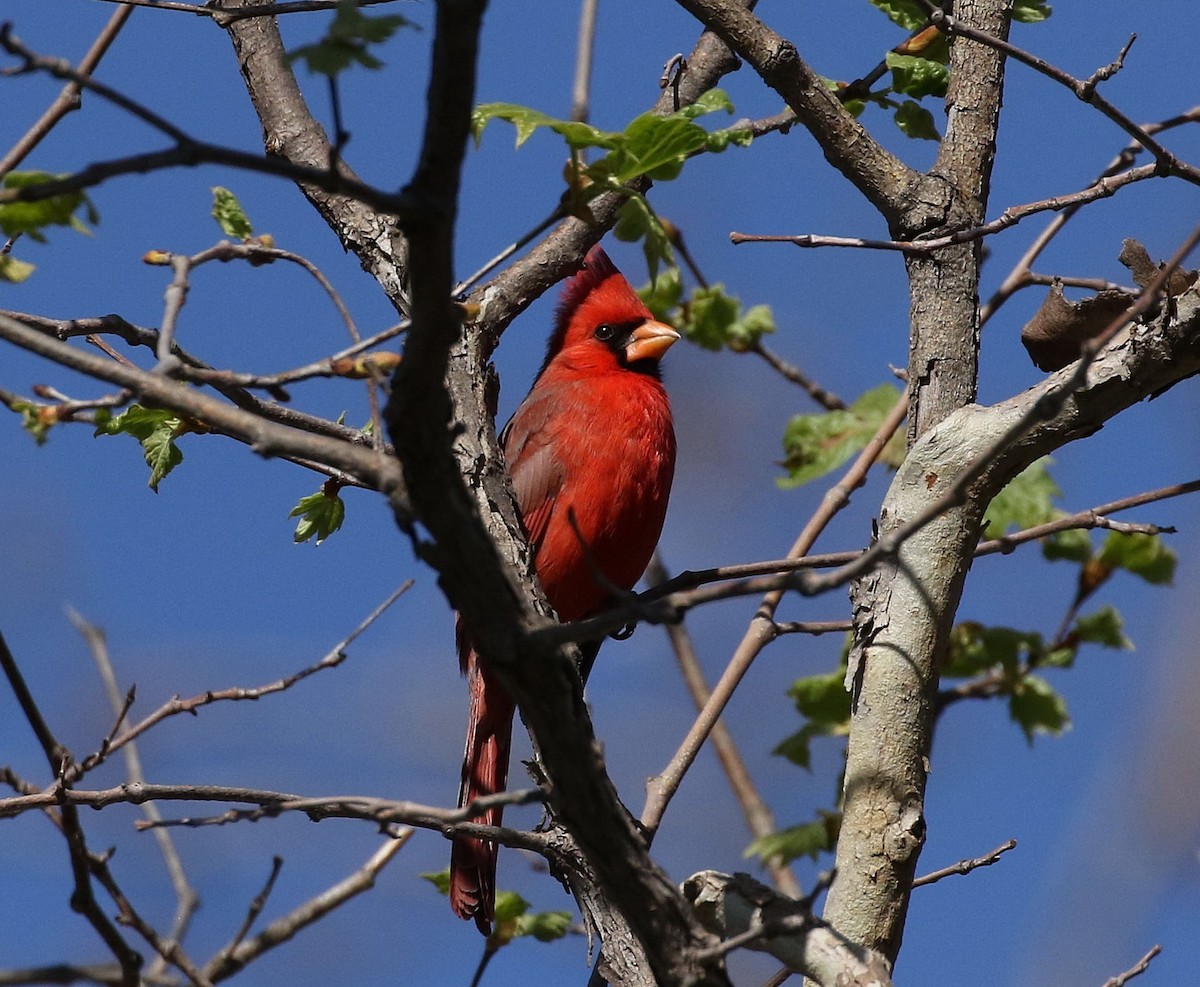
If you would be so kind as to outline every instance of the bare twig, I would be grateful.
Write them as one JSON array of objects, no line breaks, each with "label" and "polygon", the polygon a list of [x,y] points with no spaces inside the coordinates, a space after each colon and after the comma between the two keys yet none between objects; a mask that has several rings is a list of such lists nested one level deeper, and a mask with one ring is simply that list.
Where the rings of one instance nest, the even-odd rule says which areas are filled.
[{"label": "bare twig", "polygon": [[572,99],[570,119],[579,122],[586,122],[589,118],[590,87],[594,52],[595,32],[598,7],[598,0],[582,0],[580,7],[580,14],[576,54],[576,63],[572,89]]},{"label": "bare twig", "polygon": [[[1031,266],[1067,222],[1076,214],[1083,204],[1079,203],[1059,212],[1033,242],[980,311],[980,324],[984,325],[1005,301],[1021,288],[1030,283],[1049,283],[1049,279],[1036,277],[1031,271]],[[1123,169],[1128,168],[1145,147],[1139,141],[1133,140],[1107,166],[1097,178],[1097,182],[1117,174]],[[1147,133],[1154,134],[1190,123],[1200,122],[1200,106],[1196,106],[1184,113],[1158,122],[1143,124],[1141,128]],[[1080,287],[1093,287],[1087,284]]]},{"label": "bare twig", "polygon": [[883,240],[866,238],[813,235],[762,235],[733,232],[728,235],[732,244],[782,242],[805,248],[844,247],[902,252],[908,254],[926,254],[996,234],[1016,225],[1027,217],[1049,211],[1059,212],[1112,196],[1123,187],[1149,179],[1165,177],[1158,164],[1152,164],[1101,177],[1091,185],[1079,191],[1008,208],[997,218],[989,222],[941,236],[912,240]]},{"label": "bare twig", "polygon": [[992,865],[997,862],[1003,854],[1014,849],[1017,845],[1016,839],[1011,839],[985,854],[975,858],[962,860],[956,863],[914,879],[912,883],[913,888],[935,883],[947,877],[955,875],[965,875],[978,868]]},{"label": "bare twig", "polygon": [[[104,0],[108,2],[130,7],[142,7],[168,11],[183,12],[211,18],[219,24],[252,17],[271,16],[336,9],[342,0],[287,0],[283,2],[266,4],[258,8],[226,11],[219,4],[188,3],[177,0]],[[356,5],[361,7],[395,2],[395,0],[355,0]]]},{"label": "bare twig", "polygon": [[262,890],[251,900],[242,923],[228,944],[223,947],[207,965],[209,969],[219,969],[227,963],[238,946],[242,943],[264,908],[282,868],[283,858],[274,855],[271,869]]},{"label": "bare twig", "polygon": [[[723,719],[718,719],[711,730],[710,739],[715,753],[744,816],[752,836],[760,838],[775,832],[776,827],[773,813],[761,797],[732,736]],[[711,695],[690,634],[682,623],[666,624],[666,630],[686,685],[698,712],[704,708]],[[772,858],[766,863],[776,889],[791,897],[800,897],[800,886],[790,867]],[[656,551],[646,575],[649,585],[654,586],[667,582],[668,574],[660,554]]]},{"label": "bare twig", "polygon": [[[1103,69],[1088,80],[1080,80],[1038,57],[1002,39],[964,23],[927,0],[919,0],[929,16],[931,22],[946,34],[965,37],[995,49],[1039,72],[1073,92],[1079,99],[1089,104],[1115,123],[1153,155],[1160,173],[1177,175],[1187,181],[1200,185],[1200,169],[1182,162],[1149,133],[1100,95],[1097,84],[1101,77],[1106,78]],[[1119,62],[1128,50],[1127,44],[1119,56]]]},{"label": "bare twig", "polygon": [[0,634],[0,665],[24,715],[44,752],[53,773],[60,781],[48,795],[45,807],[57,804],[61,809],[62,831],[67,841],[74,886],[70,899],[71,908],[84,917],[105,943],[119,964],[123,987],[137,987],[142,958],[124,939],[96,899],[91,878],[91,858],[76,807],[69,799],[71,792],[62,776],[71,760],[70,752],[55,738],[36,703],[2,634]]},{"label": "bare twig", "polygon": [[1162,951],[1162,945],[1156,944],[1132,967],[1124,972],[1107,980],[1102,987],[1123,987],[1129,981],[1145,972],[1151,963]]},{"label": "bare twig", "polygon": [[[134,688],[122,696],[108,650],[106,636],[102,629],[86,620],[75,609],[68,609],[68,618],[86,642],[98,669],[111,705],[118,719],[101,749],[105,756],[111,750],[113,735],[124,720],[134,699]],[[154,834],[176,897],[176,913],[167,944],[181,944],[200,900],[187,877],[180,856],[168,831],[157,828]],[[136,745],[131,742],[124,746],[127,780],[132,783],[144,783],[145,777]],[[156,980],[165,973],[165,958],[160,954],[144,975]],[[141,807],[145,818],[153,823],[161,821],[161,815],[153,802],[147,802]]]},{"label": "bare twig", "polygon": [[[783,590],[771,590],[765,596],[745,635],[712,692],[710,698],[664,771],[648,783],[648,796],[641,818],[642,824],[651,831],[656,829],[668,804],[719,716],[754,659],[776,634],[773,616],[783,596]],[[907,414],[907,395],[901,395],[900,399],[872,438],[839,482],[827,491],[818,509],[800,534],[788,557],[801,557],[807,552],[833,516],[848,503],[852,492],[864,483],[868,472]]]},{"label": "bare twig", "polygon": [[348,442],[317,434],[308,434],[216,400],[185,384],[135,368],[112,363],[60,342],[15,320],[0,315],[0,336],[25,349],[98,379],[106,380],[131,390],[142,402],[149,401],[205,423],[212,429],[249,444],[258,454],[266,456],[292,456],[346,472],[366,485],[379,490],[403,488],[399,465],[393,459]]},{"label": "bare twig", "polygon": [[175,696],[139,722],[130,726],[118,736],[99,754],[89,757],[67,773],[75,781],[94,768],[111,754],[127,745],[163,720],[180,713],[195,713],[200,707],[223,701],[256,701],[264,696],[284,691],[301,681],[321,671],[339,666],[347,657],[346,649],[404,594],[412,587],[414,581],[408,580],[402,584],[381,603],[352,631],[317,662],[287,676],[257,687],[236,687],[220,690],[209,690],[187,699]]},{"label": "bare twig", "polygon": [[214,983],[226,979],[269,950],[291,939],[300,931],[357,895],[373,887],[377,876],[410,838],[413,831],[410,828],[382,845],[357,871],[265,928],[260,934],[248,940],[234,944],[231,950],[221,950],[204,969],[203,974]]},{"label": "bare twig", "polygon": [[[51,105],[0,161],[0,176],[4,176],[19,165],[25,158],[66,115],[80,107],[81,83],[71,80],[64,87]],[[82,77],[90,76],[114,41],[132,12],[132,7],[125,7],[113,13],[75,70]]]},{"label": "bare twig", "polygon": [[819,404],[827,410],[840,410],[847,407],[845,402],[834,393],[826,389],[810,378],[798,367],[785,360],[768,348],[759,340],[755,340],[748,350],[757,354],[786,379],[800,386]]}]

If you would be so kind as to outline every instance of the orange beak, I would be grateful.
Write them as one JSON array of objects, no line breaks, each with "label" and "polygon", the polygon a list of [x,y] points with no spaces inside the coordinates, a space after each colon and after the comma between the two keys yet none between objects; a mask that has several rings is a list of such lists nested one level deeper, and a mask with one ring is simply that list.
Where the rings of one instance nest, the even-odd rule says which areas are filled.
[{"label": "orange beak", "polygon": [[681,338],[678,332],[663,323],[648,320],[633,331],[625,348],[626,361],[631,363],[642,360],[661,358],[670,347]]}]

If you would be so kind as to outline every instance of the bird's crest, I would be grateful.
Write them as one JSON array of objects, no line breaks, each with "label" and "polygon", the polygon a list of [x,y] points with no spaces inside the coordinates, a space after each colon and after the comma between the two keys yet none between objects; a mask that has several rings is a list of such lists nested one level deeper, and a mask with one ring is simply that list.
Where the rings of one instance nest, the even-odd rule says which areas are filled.
[{"label": "bird's crest", "polygon": [[596,245],[589,250],[579,271],[566,282],[556,312],[554,331],[550,338],[547,351],[547,363],[562,347],[572,319],[583,303],[611,279],[616,279],[606,293],[612,295],[611,301],[622,307],[629,307],[633,316],[644,315],[648,318],[649,314],[633,289],[600,246]]}]

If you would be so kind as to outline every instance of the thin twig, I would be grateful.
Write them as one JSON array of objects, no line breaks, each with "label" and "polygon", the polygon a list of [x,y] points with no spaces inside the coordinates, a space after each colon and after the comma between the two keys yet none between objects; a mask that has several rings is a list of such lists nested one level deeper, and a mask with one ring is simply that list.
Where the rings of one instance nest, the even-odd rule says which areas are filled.
[{"label": "thin twig", "polygon": [[800,386],[815,401],[827,410],[831,411],[844,409],[848,406],[842,399],[810,378],[798,367],[785,360],[768,348],[758,339],[748,349],[763,358],[769,365],[788,380]]},{"label": "thin twig", "polygon": [[947,877],[957,875],[965,875],[978,868],[992,865],[997,862],[1003,854],[1014,849],[1017,845],[1016,839],[1011,839],[985,854],[975,858],[962,860],[956,863],[914,879],[911,886],[914,888],[935,883]]},{"label": "thin twig", "polygon": [[595,41],[595,34],[598,5],[598,0],[581,0],[576,55],[576,63],[573,81],[570,119],[579,122],[587,122],[589,118],[590,91]]},{"label": "thin twig", "polygon": [[2,633],[0,633],[0,665],[26,719],[38,740],[52,771],[60,781],[49,794],[47,805],[58,805],[61,809],[62,832],[67,842],[74,886],[70,899],[71,908],[84,917],[105,943],[121,967],[123,987],[137,987],[142,958],[124,939],[96,899],[91,878],[90,855],[76,807],[69,799],[71,792],[63,776],[71,758],[69,750],[58,742],[45,720],[32,695]]},{"label": "thin twig", "polygon": [[[760,838],[776,832],[774,814],[760,795],[743,758],[723,718],[719,718],[713,726],[710,736],[712,746],[753,838]],[[691,637],[684,623],[666,624],[666,631],[686,685],[698,712],[703,710],[711,695]],[[790,867],[772,857],[766,864],[773,883],[780,892],[794,898],[801,895],[800,885]],[[656,551],[645,576],[651,586],[665,583],[669,577],[660,553]]]},{"label": "thin twig", "polygon": [[396,589],[346,636],[317,662],[289,675],[257,687],[234,687],[221,690],[209,690],[187,699],[176,696],[114,738],[104,751],[88,758],[68,772],[70,780],[76,780],[94,768],[112,753],[124,747],[166,718],[182,713],[195,713],[199,708],[221,701],[255,701],[267,695],[285,691],[301,681],[321,671],[339,666],[347,657],[346,649],[415,584],[408,579]]},{"label": "thin twig", "polygon": [[291,939],[301,930],[317,921],[352,898],[373,887],[377,876],[412,836],[413,830],[409,829],[382,845],[357,871],[269,925],[257,936],[237,944],[227,953],[224,949],[204,968],[203,975],[215,982],[229,977],[271,949]]},{"label": "thin twig", "polygon": [[[712,692],[711,697],[689,730],[676,753],[662,773],[651,779],[647,786],[649,794],[641,816],[642,825],[651,831],[656,829],[670,801],[704,741],[754,659],[775,636],[774,614],[783,596],[783,590],[772,590],[765,595],[746,633]],[[835,514],[847,504],[852,493],[864,483],[868,472],[907,413],[907,395],[904,394],[839,482],[827,491],[820,505],[793,545],[788,557],[803,557]]]},{"label": "thin twig", "polygon": [[207,967],[218,969],[227,963],[238,946],[242,943],[265,906],[282,868],[283,858],[276,855],[272,861],[272,866],[267,879],[261,891],[251,900],[242,923],[230,941],[211,960]]},{"label": "thin twig", "polygon": [[1124,972],[1107,980],[1102,987],[1123,987],[1130,980],[1142,974],[1148,969],[1149,965],[1162,951],[1162,945],[1156,944],[1132,967]]},{"label": "thin twig", "polygon": [[[54,101],[0,161],[0,176],[6,175],[23,161],[68,113],[79,108],[80,104],[81,83],[70,81],[64,87]],[[132,13],[132,7],[123,7],[113,13],[75,70],[82,77],[90,77]]]},{"label": "thin twig", "polygon": [[999,217],[983,224],[936,237],[912,240],[885,240],[857,237],[845,237],[808,234],[798,235],[773,235],[730,232],[729,239],[732,244],[782,242],[805,248],[838,247],[902,252],[911,255],[927,254],[963,243],[984,238],[1013,227],[1027,217],[1049,211],[1059,212],[1112,196],[1122,188],[1135,183],[1165,176],[1157,163],[1129,169],[1114,175],[1102,177],[1091,185],[1075,192],[1007,208]]},{"label": "thin twig", "polygon": [[[112,735],[124,720],[135,694],[132,688],[123,697],[111,660],[104,631],[84,618],[75,609],[68,609],[68,619],[84,639],[97,666],[110,703],[117,716],[117,722],[101,749],[106,755],[111,748]],[[199,897],[188,879],[173,839],[166,829],[156,829],[154,834],[176,897],[176,913],[167,943],[181,944],[199,904]],[[145,777],[136,745],[130,741],[123,749],[127,780],[131,783],[144,783]],[[166,961],[161,952],[144,974],[156,980],[166,973]],[[154,802],[145,802],[142,807],[143,816],[151,822],[160,822],[162,818]]]}]

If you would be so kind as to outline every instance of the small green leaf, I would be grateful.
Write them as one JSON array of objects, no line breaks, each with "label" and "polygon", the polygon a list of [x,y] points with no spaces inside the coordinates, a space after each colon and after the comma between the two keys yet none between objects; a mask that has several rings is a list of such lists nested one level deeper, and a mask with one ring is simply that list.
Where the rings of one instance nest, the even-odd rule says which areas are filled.
[{"label": "small green leaf", "polygon": [[1012,19],[1019,22],[1034,23],[1043,21],[1052,15],[1052,8],[1043,0],[1015,0],[1012,12]]},{"label": "small green leaf", "polygon": [[1116,609],[1110,605],[1104,605],[1094,613],[1078,617],[1072,632],[1079,642],[1096,643],[1108,648],[1131,650],[1134,646],[1123,631],[1123,621]]},{"label": "small green leaf", "polygon": [[772,750],[773,754],[784,757],[792,763],[806,770],[811,771],[811,762],[810,741],[816,734],[811,724],[806,724],[800,730],[783,740]]},{"label": "small green leaf", "polygon": [[44,413],[46,406],[23,400],[13,401],[10,407],[12,411],[21,415],[23,428],[35,441],[38,446],[44,445],[48,437],[49,430],[52,425],[57,423],[55,418]]},{"label": "small green leaf", "polygon": [[680,306],[683,294],[681,274],[677,266],[670,265],[655,280],[639,289],[639,295],[657,320],[663,321],[670,320],[675,310]]},{"label": "small green leaf", "polygon": [[[96,224],[100,217],[84,192],[71,192],[35,201],[3,203],[0,207],[0,229],[8,239],[21,234],[37,242],[45,242],[44,228],[51,226],[66,226],[86,235],[92,233],[86,223]],[[63,179],[71,176],[38,171],[13,171],[4,176],[2,184],[3,188],[23,188]],[[82,209],[87,221],[80,219],[76,212]]]},{"label": "small green leaf", "polygon": [[647,200],[639,194],[629,192],[629,199],[618,209],[618,221],[613,231],[617,238],[627,242],[642,240],[643,251],[652,280],[656,280],[660,264],[674,265],[669,236],[661,221],[651,208]]},{"label": "small green leaf", "polygon": [[883,12],[895,23],[906,30],[911,31],[924,25],[928,19],[925,11],[917,0],[869,0],[872,4]]},{"label": "small green leaf", "polygon": [[697,288],[683,308],[680,326],[682,332],[689,340],[707,349],[716,350],[726,347],[736,352],[743,352],[754,347],[763,334],[774,332],[775,326],[771,309],[762,304],[745,311],[739,299],[726,293],[724,285],[719,283],[712,286]]},{"label": "small green leaf", "polygon": [[212,215],[226,236],[242,241],[249,239],[253,234],[252,226],[238,199],[228,188],[218,186],[212,188],[213,202]]},{"label": "small green leaf", "polygon": [[288,65],[303,60],[311,72],[333,77],[356,63],[368,69],[379,69],[383,63],[368,50],[368,46],[386,41],[401,27],[419,28],[414,22],[400,15],[368,15],[360,11],[354,0],[341,0],[326,35],[316,43],[299,47],[288,53],[285,58]]},{"label": "small green leaf", "polygon": [[841,813],[819,810],[817,819],[811,822],[787,828],[754,840],[744,852],[745,857],[757,856],[764,862],[775,862],[784,864],[803,856],[810,856],[815,862],[821,853],[832,851],[836,845],[842,819]]},{"label": "small green leaf", "polygon": [[911,55],[900,55],[890,51],[886,56],[886,63],[893,75],[893,90],[918,100],[926,96],[945,97],[949,78],[949,70],[947,66],[929,58]]},{"label": "small green leaf", "polygon": [[327,494],[324,488],[316,493],[303,497],[289,513],[288,517],[300,517],[294,533],[294,542],[298,544],[315,537],[315,544],[319,545],[342,526],[345,514],[344,501],[336,494]]},{"label": "small green leaf", "polygon": [[450,878],[449,867],[439,872],[429,872],[418,874],[421,878],[428,881],[436,887],[440,894],[446,896],[449,894]]},{"label": "small green leaf", "polygon": [[1035,462],[1011,481],[992,501],[985,514],[984,535],[988,538],[997,538],[1009,530],[1019,530],[1045,523],[1053,519],[1056,513],[1052,500],[1061,495],[1061,491],[1049,475],[1048,467],[1054,463],[1048,456]]},{"label": "small green leaf", "polygon": [[550,942],[563,938],[569,929],[572,919],[571,913],[563,911],[547,911],[523,914],[516,921],[516,930],[514,938],[521,937],[531,937],[541,942]]},{"label": "small green leaf", "polygon": [[848,732],[851,709],[850,695],[844,684],[845,665],[834,672],[796,679],[787,692],[795,703],[797,711],[808,720],[801,729],[777,745],[773,752],[806,769],[811,771],[810,742],[814,737],[843,735]]},{"label": "small green leaf", "polygon": [[30,277],[36,268],[33,264],[21,260],[10,254],[0,254],[0,281],[15,284],[22,283]]},{"label": "small green leaf", "polygon": [[498,891],[495,897],[495,920],[497,924],[514,921],[527,912],[530,907],[530,903],[517,893],[510,891]]},{"label": "small green leaf", "polygon": [[1177,562],[1177,556],[1165,543],[1161,536],[1138,533],[1126,533],[1110,531],[1101,548],[1098,558],[1102,563],[1131,572],[1152,585],[1168,585],[1172,583]]},{"label": "small green leaf", "polygon": [[151,471],[148,485],[157,493],[159,483],[182,462],[183,457],[174,440],[188,428],[177,414],[166,409],[148,408],[135,404],[130,406],[121,414],[115,417],[96,415],[94,436],[127,434],[135,438],[141,444],[145,460]]},{"label": "small green leaf", "polygon": [[794,701],[798,711],[809,720],[841,728],[848,726],[851,710],[851,698],[844,684],[845,672],[843,668],[834,672],[796,679],[788,690],[788,694]]},{"label": "small green leaf", "polygon": [[987,627],[975,622],[965,621],[952,628],[946,661],[942,673],[944,677],[955,678],[970,677],[999,666],[1011,674],[1016,673],[1022,660],[1039,662],[1045,654],[1045,645],[1040,634],[1003,627]]},{"label": "small green leaf", "polygon": [[1032,744],[1035,734],[1042,733],[1058,736],[1070,727],[1070,720],[1064,699],[1042,678],[1032,675],[1026,675],[1016,684],[1010,697],[1009,708],[1012,719],[1020,725],[1028,741]]},{"label": "small green leaf", "polygon": [[[885,384],[863,394],[847,409],[822,413],[798,415],[792,418],[785,430],[783,441],[785,458],[782,464],[789,475],[776,481],[781,487],[788,488],[802,485],[835,469],[864,447],[875,434],[898,399],[900,392],[892,384]],[[885,461],[894,462],[889,454],[885,454]]]},{"label": "small green leaf", "polygon": [[612,148],[619,142],[622,135],[604,131],[582,122],[561,120],[523,105],[501,102],[479,104],[472,111],[470,119],[471,133],[477,145],[480,141],[483,131],[489,122],[495,119],[503,120],[512,124],[516,130],[516,147],[520,147],[539,128],[546,127],[561,135],[572,150],[580,150],[588,148]]},{"label": "small green leaf", "polygon": [[741,305],[737,299],[725,293],[723,285],[718,284],[707,288],[699,288],[693,294],[688,306],[688,315],[684,330],[689,340],[707,349],[718,350],[726,343],[731,328],[735,323],[740,313]]},{"label": "small green leaf", "polygon": [[1086,562],[1092,557],[1093,551],[1091,535],[1087,529],[1069,529],[1052,534],[1042,540],[1042,554],[1048,561],[1065,560],[1080,563]]},{"label": "small green leaf", "polygon": [[902,102],[895,111],[894,118],[897,125],[902,132],[912,138],[939,141],[941,136],[937,128],[932,114],[929,110],[917,103],[910,100]]}]

